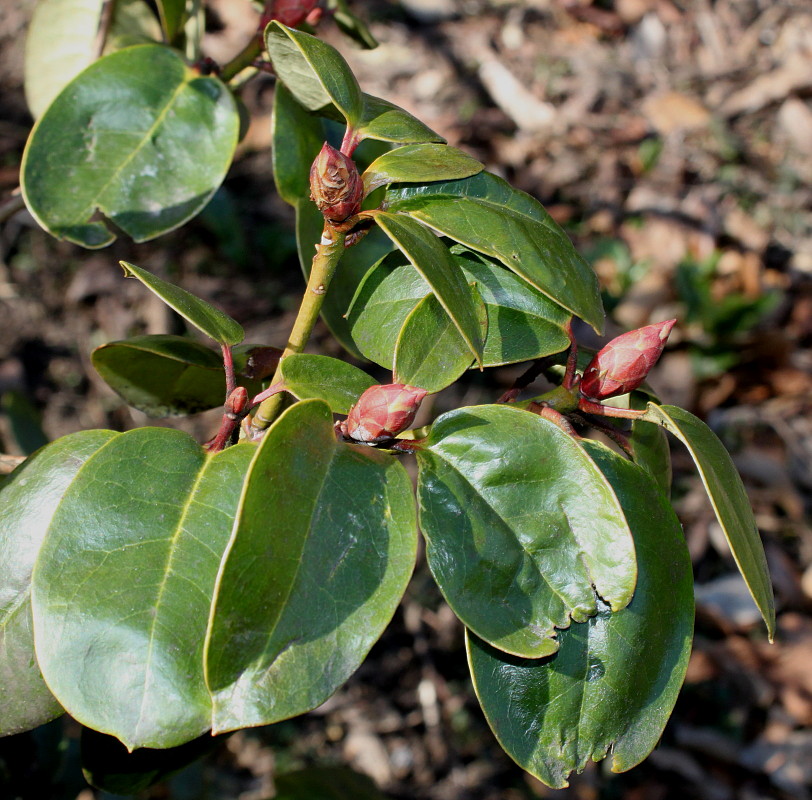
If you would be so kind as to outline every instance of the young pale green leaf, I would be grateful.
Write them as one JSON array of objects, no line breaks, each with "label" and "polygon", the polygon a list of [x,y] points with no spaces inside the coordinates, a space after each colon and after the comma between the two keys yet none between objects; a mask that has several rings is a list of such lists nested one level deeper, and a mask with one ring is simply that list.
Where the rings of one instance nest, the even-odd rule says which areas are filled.
[{"label": "young pale green leaf", "polygon": [[691,646],[694,608],[691,563],[678,521],[671,507],[645,471],[598,444],[585,441],[584,447],[612,484],[633,532],[638,558],[638,580],[633,599],[627,607],[614,613],[600,600],[598,614],[584,623],[574,624],[560,634],[560,650],[549,658],[530,660],[506,656],[470,633],[468,637],[469,662],[476,692],[489,723],[503,748],[526,770],[554,789],[566,787],[569,773],[582,770],[590,759],[597,761],[611,755],[613,772],[626,771],[642,761],[657,743],[671,713],[686,672]]},{"label": "young pale green leaf", "polygon": [[277,790],[274,800],[338,800],[386,800],[385,796],[377,789],[373,781],[366,776],[344,767],[313,767],[299,771],[275,776],[274,782]]},{"label": "young pale green leaf", "polygon": [[[31,115],[38,118],[67,83],[93,62],[96,57],[96,43],[103,4],[103,0],[41,0],[36,5],[27,31],[25,57],[25,95]],[[111,52],[125,46],[159,40],[161,35],[160,26],[144,0],[119,0],[114,11],[113,21],[108,34],[105,52]]]},{"label": "young pale green leaf", "polygon": [[[476,259],[470,254],[455,253],[452,247],[452,255],[469,284],[474,283],[485,305],[488,322],[483,351],[483,365],[487,367],[524,361],[560,352],[568,347],[569,339],[565,330],[570,315],[534,288],[498,264]],[[364,356],[392,370],[396,343],[403,325],[416,304],[431,291],[430,286],[411,266],[403,266],[404,255],[395,252],[371,268],[360,285],[347,315],[355,343]]]},{"label": "young pale green leaf", "polygon": [[449,251],[439,239],[421,223],[405,215],[380,212],[375,215],[376,223],[405,255],[420,274],[427,282],[440,304],[456,326],[473,356],[481,366],[482,360],[483,339],[477,307],[463,275],[454,261]]},{"label": "young pale green leaf", "polygon": [[185,290],[160,278],[145,270],[122,260],[120,263],[126,276],[136,278],[174,310],[200,331],[222,345],[232,346],[240,343],[244,338],[243,328],[233,319],[215,307]]},{"label": "young pale green leaf", "polygon": [[467,247],[495,258],[558,304],[587,322],[598,332],[603,328],[603,313],[596,274],[579,255],[566,235],[537,201],[511,187],[503,180],[486,171],[472,177],[450,182],[440,182],[419,186],[402,185],[389,188],[386,199],[389,211],[407,214]]},{"label": "young pale green leaf", "polygon": [[272,159],[274,179],[279,195],[288,203],[294,206],[300,201],[308,201],[310,196],[309,170],[327,138],[324,121],[316,115],[310,113],[296,101],[288,88],[280,81],[275,88],[272,122]]},{"label": "young pale green leaf", "polygon": [[[435,393],[450,385],[468,369],[472,362],[471,351],[454,324],[433,294],[428,294],[416,304],[405,320],[397,341],[394,356],[394,382],[425,388],[429,393]],[[485,305],[480,301],[478,306],[483,337],[487,324]]]},{"label": "young pale green leaf", "polygon": [[266,433],[247,477],[235,529],[219,574],[206,651],[206,677],[214,701],[214,732],[275,722],[307,711],[324,702],[356,669],[393,615],[411,574],[416,554],[416,521],[410,479],[400,463],[385,452],[336,442],[330,410],[321,400],[305,400],[288,409]]},{"label": "young pale green leaf", "polygon": [[281,376],[287,389],[299,399],[320,399],[327,403],[333,413],[348,414],[351,407],[366,389],[378,383],[371,376],[349,363],[327,356],[311,354],[290,354],[281,363]]},{"label": "young pale green leaf", "polygon": [[[374,229],[358,243],[345,249],[324,299],[321,314],[329,329],[346,350],[360,359],[364,358],[354,344],[349,325],[345,315],[359,284],[370,267],[394,248],[391,242],[380,230]],[[307,198],[303,198],[296,203],[296,223],[297,245],[300,261],[305,277],[309,276],[316,244],[320,241],[324,220],[314,203]]]},{"label": "young pale green leaf", "polygon": [[[100,346],[91,353],[91,360],[94,368],[110,387],[130,405],[153,417],[161,417],[187,415],[221,406],[225,396],[225,374],[221,355],[199,343],[184,337],[169,335],[145,335]],[[261,390],[261,381],[247,379],[239,374],[239,358],[235,358],[238,384],[244,386],[252,397]]]},{"label": "young pale green leaf", "polygon": [[0,493],[0,573],[3,577],[0,597],[0,737],[34,728],[61,714],[63,710],[44,682],[35,658],[30,597],[31,572],[53,515],[64,493],[84,463],[116,434],[110,431],[85,431],[69,435],[40,450],[18,467],[6,481]]},{"label": "young pale green leaf", "polygon": [[52,234],[91,248],[104,247],[116,238],[104,222],[92,219],[97,209],[137,242],[145,241],[180,226],[204,207],[224,178],[237,142],[239,119],[233,96],[219,78],[201,75],[188,66],[179,54],[160,45],[140,45],[115,52],[95,62],[64,87],[35,125],[27,144],[21,168],[21,184],[26,204],[38,223]]},{"label": "young pale green leaf", "polygon": [[418,451],[420,527],[427,541],[427,560],[438,585],[457,616],[479,636],[504,651],[530,658],[548,655],[558,649],[557,629],[585,620],[598,612],[596,592],[616,610],[627,605],[634,591],[636,572],[634,546],[624,514],[607,480],[574,439],[548,420],[513,407],[492,405],[458,409],[441,416],[433,425],[426,447]]},{"label": "young pale green leaf", "polygon": [[685,410],[672,406],[649,403],[647,407],[647,419],[664,427],[678,438],[687,448],[696,465],[717,518],[726,538],[737,565],[764,620],[771,641],[775,632],[775,603],[765,554],[745,488],[729,454],[719,439],[705,423]]},{"label": "young pale green leaf", "polygon": [[402,146],[386,152],[372,163],[362,175],[366,194],[379,187],[393,183],[422,183],[440,180],[448,180],[465,178],[476,174],[484,168],[480,162],[462,151],[444,144],[422,143]]},{"label": "young pale green leaf", "polygon": [[207,733],[182,745],[166,749],[141,748],[131,753],[114,737],[83,727],[81,733],[81,763],[83,776],[92,786],[106,793],[131,796],[141,793],[186,767],[215,749],[222,741]]},{"label": "young pale green leaf", "polygon": [[128,749],[175,747],[200,735],[211,726],[211,702],[203,677],[203,647],[217,571],[231,533],[244,479],[256,446],[242,443],[211,456],[185,433],[163,428],[143,428],[116,435],[86,460],[61,498],[35,566],[31,585],[36,654],[47,685],[70,714],[88,727],[118,737]]},{"label": "young pale green leaf", "polygon": [[157,4],[161,20],[161,23],[167,42],[172,43],[182,31],[188,17],[186,0],[157,0]]},{"label": "young pale green leaf", "polygon": [[289,28],[276,21],[272,21],[265,30],[266,46],[276,74],[280,81],[284,83],[299,104],[312,111],[318,110],[331,103],[339,110],[350,127],[356,127],[362,117],[364,101],[359,85],[346,61],[334,47],[306,33]]},{"label": "young pale green leaf", "polygon": [[444,143],[446,140],[403,109],[387,101],[364,93],[364,105],[362,118],[356,130],[361,139],[372,139],[387,142],[406,144],[407,143],[430,142]]}]

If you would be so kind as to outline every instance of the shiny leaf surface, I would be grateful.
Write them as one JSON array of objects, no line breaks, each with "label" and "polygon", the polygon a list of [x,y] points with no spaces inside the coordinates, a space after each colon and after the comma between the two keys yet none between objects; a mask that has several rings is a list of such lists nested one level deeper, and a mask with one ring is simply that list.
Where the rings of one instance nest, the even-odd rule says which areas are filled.
[{"label": "shiny leaf surface", "polygon": [[299,104],[312,112],[332,103],[344,117],[348,125],[354,127],[361,119],[364,103],[360,87],[345,60],[335,48],[311,35],[287,27],[273,20],[265,30],[265,39],[269,55],[278,79],[284,83]]},{"label": "shiny leaf surface", "polygon": [[111,53],[88,67],[62,90],[36,124],[28,140],[21,169],[21,185],[28,208],[39,224],[53,235],[92,248],[105,246],[116,238],[104,222],[92,219],[97,209],[138,243],[179,227],[204,207],[224,178],[237,142],[239,120],[234,98],[219,78],[197,74],[176,52],[160,45],[141,45]]},{"label": "shiny leaf surface", "polygon": [[651,478],[640,468],[597,443],[585,442],[584,447],[613,485],[633,532],[638,556],[639,574],[634,597],[627,607],[614,613],[600,600],[598,614],[586,622],[574,624],[560,634],[561,646],[555,656],[531,661],[504,655],[470,633],[468,637],[469,662],[477,694],[489,723],[503,748],[525,769],[553,788],[566,788],[569,773],[582,770],[590,759],[599,760],[611,755],[612,771],[626,771],[642,761],[656,745],[672,710],[687,668],[693,631],[693,585],[690,559],[677,518]]},{"label": "shiny leaf surface", "polygon": [[[434,295],[429,294],[418,302],[405,320],[396,344],[394,363],[394,381],[423,388],[431,393],[438,392],[455,381],[471,366],[472,356],[469,347]],[[484,304],[480,303],[482,336],[488,323]]]},{"label": "shiny leaf surface", "polygon": [[367,388],[378,383],[371,376],[351,364],[327,356],[312,354],[291,354],[281,362],[281,376],[288,390],[299,399],[320,399],[327,403],[333,413],[347,414],[350,408]]},{"label": "shiny leaf surface", "polygon": [[400,463],[386,453],[336,442],[330,410],[321,400],[306,400],[293,405],[269,429],[252,464],[240,504],[237,524],[217,581],[217,593],[207,645],[206,674],[214,702],[214,732],[274,722],[310,710],[325,701],[356,669],[392,617],[412,572],[416,550],[416,525],[410,479]]},{"label": "shiny leaf surface", "polygon": [[396,148],[385,153],[373,162],[362,175],[367,194],[377,188],[392,183],[423,183],[431,181],[459,179],[474,175],[483,170],[483,165],[477,160],[460,150],[442,144],[424,143],[408,145]]},{"label": "shiny leaf surface", "polygon": [[558,304],[583,319],[599,332],[603,326],[603,312],[595,273],[577,252],[564,232],[532,197],[512,188],[503,180],[486,171],[472,177],[456,181],[430,183],[423,186],[400,185],[389,188],[387,198],[389,211],[405,213],[467,247],[495,258]]},{"label": "shiny leaf surface", "polygon": [[573,438],[548,420],[515,408],[493,405],[459,409],[443,415],[433,424],[426,448],[418,451],[420,525],[427,542],[427,559],[436,581],[457,616],[478,635],[501,650],[535,659],[558,649],[557,630],[587,619],[598,611],[596,592],[616,610],[628,604],[634,590],[636,571],[633,542],[623,512],[607,480]]},{"label": "shiny leaf surface", "polygon": [[215,307],[185,290],[160,278],[145,270],[122,260],[121,264],[126,276],[136,278],[174,310],[195,327],[219,343],[226,345],[237,345],[245,338],[243,328],[233,319]]},{"label": "shiny leaf surface", "polygon": [[116,435],[110,431],[85,431],[69,435],[40,450],[20,465],[6,481],[0,493],[0,573],[3,577],[0,595],[0,737],[31,729],[61,714],[63,710],[44,682],[35,658],[30,597],[31,575],[36,559],[54,513],[64,493],[83,464],[100,448]]},{"label": "shiny leaf surface", "polygon": [[737,565],[764,620],[771,640],[775,632],[775,603],[765,554],[746,490],[729,454],[717,436],[705,423],[685,410],[673,406],[648,403],[647,417],[666,428],[686,446],[696,465],[717,518],[726,538]]},{"label": "shiny leaf surface", "polygon": [[376,223],[405,255],[428,284],[442,307],[454,323],[473,356],[481,364],[483,341],[477,306],[464,278],[448,250],[437,237],[424,226],[407,216],[380,212],[375,217]]},{"label": "shiny leaf surface", "polygon": [[175,747],[200,735],[211,726],[211,701],[202,676],[203,647],[216,576],[224,548],[230,536],[246,470],[257,447],[244,443],[209,456],[186,434],[169,429],[143,428],[114,436],[85,462],[61,498],[36,564],[32,581],[32,604],[37,658],[48,686],[72,716],[89,727],[118,737],[129,749]]},{"label": "shiny leaf surface", "polygon": [[[184,337],[169,335],[145,335],[103,345],[95,349],[91,355],[92,364],[104,381],[130,405],[154,417],[187,415],[221,406],[225,396],[225,376],[221,355],[199,343]],[[261,391],[261,381],[248,379],[238,375],[247,357],[234,354],[238,385],[243,385],[251,396]]]},{"label": "shiny leaf surface", "polygon": [[357,128],[360,138],[403,144],[409,143],[428,142],[444,143],[445,139],[403,109],[385,100],[363,93],[364,103],[362,118]]}]

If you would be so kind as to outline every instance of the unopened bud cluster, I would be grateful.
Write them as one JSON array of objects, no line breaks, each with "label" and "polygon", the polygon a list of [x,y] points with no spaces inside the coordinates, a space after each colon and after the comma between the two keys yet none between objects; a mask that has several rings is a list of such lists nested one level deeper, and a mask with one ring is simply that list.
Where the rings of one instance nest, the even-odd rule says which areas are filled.
[{"label": "unopened bud cluster", "polygon": [[582,395],[591,400],[599,401],[627,393],[639,387],[661,355],[667,339],[676,321],[672,319],[667,321],[646,326],[624,334],[612,340],[596,354],[584,371],[579,387]]},{"label": "unopened bud cluster", "polygon": [[344,436],[358,442],[374,444],[390,440],[411,425],[422,401],[427,394],[426,390],[406,384],[373,385],[363,393],[355,405],[351,408],[346,421],[342,423],[341,430]]},{"label": "unopened bud cluster", "polygon": [[311,196],[326,219],[333,224],[339,224],[360,211],[364,188],[361,177],[353,160],[325,142],[310,171]]}]

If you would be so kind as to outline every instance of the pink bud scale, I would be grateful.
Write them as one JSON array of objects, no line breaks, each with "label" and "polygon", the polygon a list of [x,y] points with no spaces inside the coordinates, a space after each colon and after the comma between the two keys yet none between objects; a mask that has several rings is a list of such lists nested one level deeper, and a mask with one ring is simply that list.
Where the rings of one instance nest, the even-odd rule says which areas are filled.
[{"label": "pink bud scale", "polygon": [[412,424],[420,404],[428,392],[423,389],[405,384],[374,385],[363,393],[356,404],[351,408],[344,427],[345,435],[355,441],[374,444],[389,440]]}]

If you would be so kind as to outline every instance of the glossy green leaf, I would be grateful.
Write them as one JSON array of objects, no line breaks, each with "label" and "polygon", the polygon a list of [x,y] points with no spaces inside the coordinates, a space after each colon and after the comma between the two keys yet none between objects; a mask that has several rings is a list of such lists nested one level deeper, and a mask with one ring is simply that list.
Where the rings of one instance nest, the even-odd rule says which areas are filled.
[{"label": "glossy green leaf", "polygon": [[673,406],[648,403],[647,417],[671,432],[686,446],[697,467],[719,523],[725,535],[737,565],[764,620],[771,640],[775,632],[775,603],[765,553],[745,488],[729,454],[719,439],[705,423],[685,410]]},{"label": "glossy green leaf", "polygon": [[299,399],[320,399],[327,403],[333,413],[347,414],[350,408],[367,388],[378,383],[371,376],[351,364],[327,356],[312,354],[290,354],[281,363],[281,376],[288,390]]},{"label": "glossy green leaf", "polygon": [[480,162],[462,151],[444,144],[422,143],[402,146],[386,152],[372,163],[362,175],[366,194],[377,188],[392,183],[423,183],[431,181],[459,179],[475,175],[484,168]]},{"label": "glossy green leaf", "polygon": [[[349,325],[345,315],[360,283],[370,267],[394,248],[391,242],[380,230],[374,229],[358,243],[345,249],[331,282],[322,307],[321,315],[331,332],[346,350],[359,358],[364,358],[354,344]],[[310,274],[315,245],[319,242],[324,223],[322,215],[311,201],[305,198],[296,203],[296,222],[297,244],[301,266],[306,277]]]},{"label": "glossy green leaf", "polygon": [[294,772],[275,776],[276,794],[274,800],[386,800],[385,796],[377,789],[373,781],[366,776],[344,767],[315,767]]},{"label": "glossy green leaf", "polygon": [[245,338],[243,328],[233,319],[215,307],[185,290],[160,278],[145,270],[122,260],[120,263],[127,277],[136,278],[174,310],[195,327],[222,345],[237,345]]},{"label": "glossy green leaf", "polygon": [[411,483],[401,463],[385,452],[336,442],[330,410],[321,400],[307,400],[290,407],[266,433],[246,482],[236,525],[220,574],[206,653],[207,682],[214,700],[214,732],[274,722],[308,711],[322,703],[351,675],[391,619],[412,572],[416,550],[416,528]]},{"label": "glossy green leaf", "polygon": [[4,576],[0,590],[0,737],[34,728],[62,713],[62,707],[54,698],[44,682],[35,658],[30,598],[31,573],[52,517],[64,493],[83,464],[116,433],[108,431],[85,431],[66,436],[39,451],[20,465],[9,477],[0,492],[0,575]]},{"label": "glossy green leaf", "polygon": [[481,364],[483,340],[477,307],[465,279],[448,250],[440,240],[422,224],[404,215],[379,212],[375,217],[376,223],[405,255],[420,274],[427,282],[440,304],[454,323],[475,358]]},{"label": "glossy green leaf", "polygon": [[504,655],[469,633],[468,640],[469,662],[476,691],[489,723],[503,748],[526,770],[553,788],[566,788],[569,773],[582,770],[590,759],[597,761],[611,755],[612,771],[627,771],[645,758],[657,743],[671,713],[686,671],[691,647],[693,623],[693,586],[690,560],[677,518],[651,478],[641,469],[597,443],[585,442],[584,446],[612,484],[633,531],[639,566],[637,587],[630,605],[614,613],[600,600],[598,614],[584,623],[574,624],[560,634],[560,649],[554,656],[534,661]]},{"label": "glossy green leaf", "polygon": [[[188,338],[171,335],[145,335],[100,346],[92,352],[91,359],[93,366],[106,383],[130,405],[154,417],[187,415],[221,406],[225,396],[225,376],[221,354]],[[247,358],[234,357],[238,385],[244,386],[251,397],[261,391],[261,381],[248,379],[239,374],[241,365]]]},{"label": "glossy green leaf", "polygon": [[402,212],[472,249],[495,258],[560,305],[583,319],[599,332],[603,326],[603,313],[596,274],[575,249],[566,235],[537,201],[490,173],[482,172],[472,177],[450,182],[438,182],[420,186],[398,185],[387,190],[389,212]]},{"label": "glossy green leaf", "polygon": [[[466,371],[472,362],[471,350],[434,295],[430,294],[419,301],[406,318],[397,340],[394,359],[394,381],[426,389],[430,393],[435,393],[450,385]],[[485,306],[479,301],[481,328],[483,336],[487,325]]]},{"label": "glossy green leaf", "polygon": [[444,143],[445,139],[429,128],[416,118],[401,108],[388,101],[364,93],[364,105],[362,118],[356,130],[361,139],[371,139],[402,144],[424,142]]},{"label": "glossy green leaf", "polygon": [[327,137],[323,120],[308,111],[296,101],[284,83],[278,82],[275,89],[272,123],[272,159],[274,179],[279,195],[288,203],[295,206],[299,200],[307,201],[310,195],[309,170]]},{"label": "glossy green leaf", "polygon": [[[31,115],[38,118],[67,83],[93,62],[96,56],[97,34],[104,0],[38,0],[27,31],[25,57],[25,95]],[[146,3],[141,0],[118,0],[107,40],[106,53],[126,46],[160,39],[160,26]]]},{"label": "glossy green leaf", "polygon": [[201,75],[187,65],[179,54],[160,45],[142,45],[115,52],[90,65],[65,87],[39,119],[28,140],[21,168],[21,185],[27,206],[39,224],[53,235],[89,247],[103,247],[116,238],[104,222],[93,219],[97,209],[137,242],[145,241],[180,226],[204,207],[226,175],[237,141],[239,119],[233,96],[219,78]]},{"label": "glossy green leaf", "polygon": [[[488,322],[483,351],[483,365],[487,367],[524,361],[560,352],[570,346],[565,327],[570,318],[569,314],[538,291],[499,265],[480,261],[465,253],[453,253],[453,257],[469,284],[474,283],[486,307]],[[359,349],[366,357],[387,368],[392,369],[395,345],[404,322],[415,306],[430,290],[429,285],[410,267],[401,266],[405,258],[399,253],[395,253],[374,266],[364,278],[347,314],[353,338]]]},{"label": "glossy green leaf", "polygon": [[332,46],[309,34],[286,27],[275,20],[267,27],[265,33],[266,46],[276,74],[280,81],[285,84],[299,104],[312,111],[318,110],[331,103],[339,110],[346,120],[348,125],[353,127],[361,120],[364,102],[359,85],[343,56]]},{"label": "glossy green leaf", "polygon": [[161,19],[161,23],[168,42],[173,43],[183,29],[187,19],[187,4],[186,0],[157,0],[157,4]]},{"label": "glossy green leaf", "polygon": [[141,428],[113,437],[86,461],[62,496],[36,563],[32,580],[32,604],[37,658],[48,687],[73,717],[93,729],[116,736],[128,749],[176,747],[200,735],[211,726],[211,702],[203,677],[203,646],[216,575],[232,529],[246,471],[257,447],[242,443],[211,456],[185,433],[163,428]]},{"label": "glossy green leaf", "polygon": [[182,745],[166,749],[143,748],[130,752],[115,738],[84,727],[81,732],[81,758],[82,772],[87,782],[97,789],[117,795],[135,795],[164,780],[193,763],[213,750],[222,742],[208,733]]},{"label": "glossy green leaf", "polygon": [[628,604],[634,590],[636,570],[633,542],[622,511],[609,483],[573,438],[548,420],[513,407],[492,405],[459,409],[443,415],[433,424],[426,448],[418,451],[420,526],[426,538],[428,563],[438,585],[458,617],[479,636],[504,651],[531,658],[547,655],[558,649],[557,628],[566,628],[572,620],[582,622],[599,611],[597,594],[617,610]]}]

